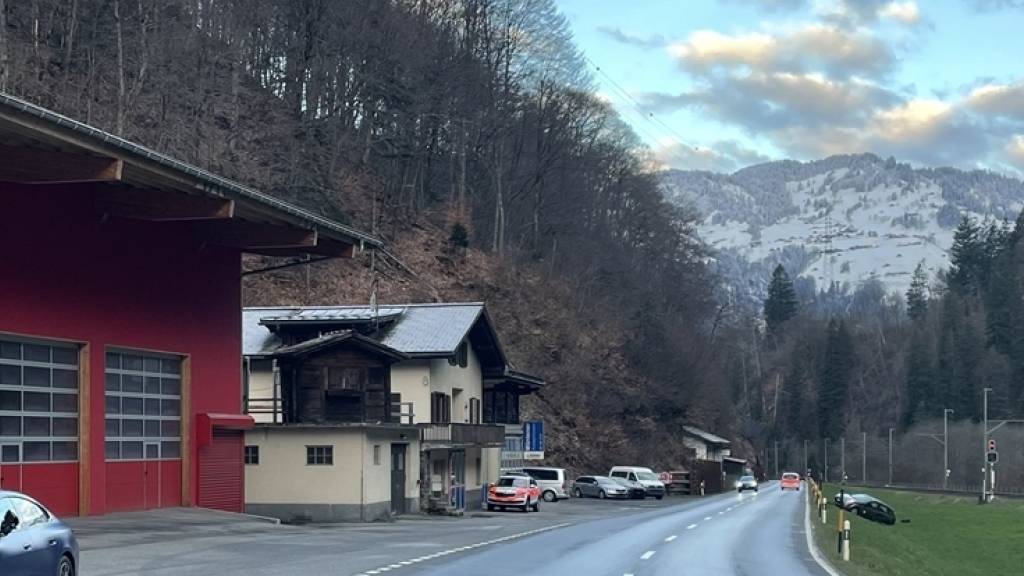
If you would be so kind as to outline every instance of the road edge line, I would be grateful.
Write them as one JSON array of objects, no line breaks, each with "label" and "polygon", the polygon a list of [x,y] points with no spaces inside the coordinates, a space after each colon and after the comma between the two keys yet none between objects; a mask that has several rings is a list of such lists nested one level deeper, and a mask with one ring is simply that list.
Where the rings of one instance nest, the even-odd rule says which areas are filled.
[{"label": "road edge line", "polygon": [[825,572],[831,576],[843,576],[840,572],[835,569],[831,565],[821,554],[818,550],[812,536],[814,527],[811,525],[810,514],[811,507],[809,498],[804,498],[805,502],[805,515],[804,519],[805,527],[805,534],[808,548],[811,556],[815,561]]}]

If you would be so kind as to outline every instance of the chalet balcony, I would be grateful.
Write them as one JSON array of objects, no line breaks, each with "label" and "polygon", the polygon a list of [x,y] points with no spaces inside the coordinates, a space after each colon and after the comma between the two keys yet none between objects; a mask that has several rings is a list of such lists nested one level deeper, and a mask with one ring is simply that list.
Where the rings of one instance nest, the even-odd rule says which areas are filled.
[{"label": "chalet balcony", "polygon": [[505,431],[504,426],[483,424],[449,423],[424,423],[416,425],[420,428],[420,438],[425,448],[461,448],[466,447],[499,448],[504,445]]}]

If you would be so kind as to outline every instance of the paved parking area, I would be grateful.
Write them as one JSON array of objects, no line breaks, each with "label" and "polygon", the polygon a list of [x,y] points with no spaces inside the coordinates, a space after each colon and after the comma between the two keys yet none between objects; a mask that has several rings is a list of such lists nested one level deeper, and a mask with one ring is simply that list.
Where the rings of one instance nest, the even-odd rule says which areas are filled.
[{"label": "paved parking area", "polygon": [[143,574],[299,574],[312,573],[351,574],[423,556],[491,542],[496,544],[559,527],[619,515],[631,514],[678,505],[691,499],[669,498],[659,501],[566,500],[556,503],[543,503],[539,513],[475,511],[462,518],[409,515],[389,523],[312,525],[298,526],[276,524],[252,517],[198,509],[174,509],[70,519],[81,546],[81,575],[88,576]]}]

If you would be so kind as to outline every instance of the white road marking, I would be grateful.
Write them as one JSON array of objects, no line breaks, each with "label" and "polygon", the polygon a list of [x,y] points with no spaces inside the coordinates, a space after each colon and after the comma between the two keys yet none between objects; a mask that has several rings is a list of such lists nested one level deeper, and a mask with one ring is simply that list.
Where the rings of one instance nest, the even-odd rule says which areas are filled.
[{"label": "white road marking", "polygon": [[687,530],[691,530],[697,527],[697,524],[692,524],[688,526],[687,525]]},{"label": "white road marking", "polygon": [[712,517],[710,516],[704,518],[704,521],[708,521],[712,519]]},{"label": "white road marking", "polygon": [[718,514],[721,515],[725,513],[725,511],[719,511]]},{"label": "white road marking", "polygon": [[646,552],[641,556],[641,560],[647,560],[651,558],[656,552],[652,550],[650,550]]},{"label": "white road marking", "polygon": [[388,572],[392,570],[441,557],[462,552],[484,546],[492,545],[507,541],[521,538],[548,531],[564,527],[570,525],[570,523],[563,523],[555,525],[548,526],[515,534],[507,535],[503,537],[438,552],[370,570],[354,575],[357,576],[372,576]]},{"label": "white road marking", "polygon": [[672,535],[666,538],[665,537],[665,542],[670,542],[676,539],[677,537],[677,535]]}]

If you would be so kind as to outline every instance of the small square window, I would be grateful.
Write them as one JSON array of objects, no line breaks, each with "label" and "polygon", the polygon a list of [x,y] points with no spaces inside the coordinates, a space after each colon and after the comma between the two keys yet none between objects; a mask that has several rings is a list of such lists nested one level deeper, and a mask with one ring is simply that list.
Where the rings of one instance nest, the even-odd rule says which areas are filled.
[{"label": "small square window", "polygon": [[120,380],[120,374],[108,373],[105,375],[106,389],[108,391],[120,391],[121,387]]},{"label": "small square window", "polygon": [[176,420],[163,420],[161,423],[161,437],[168,438],[172,438],[179,437],[180,433],[180,422]]},{"label": "small square window", "polygon": [[50,387],[50,368],[44,368],[25,366],[24,369],[24,386],[39,387]]},{"label": "small square window", "polygon": [[77,441],[56,441],[52,443],[52,461],[74,461],[78,460],[78,445]]},{"label": "small square window", "polygon": [[139,371],[143,371],[143,357],[134,355],[124,355],[122,359],[122,367],[124,370]]},{"label": "small square window", "polygon": [[160,358],[147,357],[144,361],[145,371],[151,373],[160,373]]},{"label": "small square window", "polygon": [[106,355],[106,367],[114,369],[120,369],[121,365],[121,355],[117,353],[107,352]]},{"label": "small square window", "polygon": [[49,346],[32,344],[24,344],[23,348],[24,360],[29,361],[47,363],[51,361]]},{"label": "small square window", "polygon": [[121,459],[142,459],[143,455],[143,446],[142,442],[136,441],[126,441],[121,443]]},{"label": "small square window", "polygon": [[54,347],[52,350],[54,364],[59,364],[77,366],[78,364],[78,350],[74,348]]},{"label": "small square window", "polygon": [[145,444],[145,459],[159,459],[159,444]]},{"label": "small square window", "polygon": [[105,436],[109,438],[115,438],[121,436],[120,429],[120,425],[121,421],[118,419],[109,419],[109,418],[105,420]]},{"label": "small square window", "polygon": [[373,465],[381,465],[381,445],[373,445]]},{"label": "small square window", "polygon": [[17,391],[0,390],[0,410],[20,411],[22,408],[22,392]]},{"label": "small square window", "polygon": [[122,392],[139,393],[143,391],[143,377],[136,375],[123,375],[121,380]]},{"label": "small square window", "polygon": [[76,371],[56,368],[52,372],[52,385],[54,388],[73,389],[78,389],[78,375]]},{"label": "small square window", "polygon": [[145,394],[152,394],[156,395],[161,393],[160,377],[156,377],[147,376],[145,379]]},{"label": "small square window", "polygon": [[50,424],[50,417],[24,417],[24,436],[31,437],[47,437],[51,435]]},{"label": "small square window", "polygon": [[79,437],[78,418],[52,418],[52,435],[56,437]]},{"label": "small square window", "polygon": [[143,415],[143,399],[136,397],[122,397],[122,413],[128,415]]},{"label": "small square window", "polygon": [[121,414],[121,398],[114,396],[106,396],[105,402],[107,407],[105,409],[107,414]]},{"label": "small square window", "polygon": [[139,420],[132,420],[126,419],[122,421],[122,437],[133,437],[137,438],[143,436],[143,421]]},{"label": "small square window", "polygon": [[74,394],[54,393],[52,396],[52,411],[56,413],[78,413],[78,395]]},{"label": "small square window", "polygon": [[0,342],[0,358],[17,360],[21,359],[21,344],[14,342]]},{"label": "small square window", "polygon": [[163,378],[161,384],[161,392],[163,395],[180,396],[180,380],[176,378]]},{"label": "small square window", "polygon": [[307,446],[307,465],[333,465],[333,446]]},{"label": "small square window", "polygon": [[51,406],[50,402],[51,396],[48,392],[24,392],[24,410],[30,412],[50,412]]},{"label": "small square window", "polygon": [[19,416],[0,416],[0,437],[6,436],[11,437],[22,436],[22,418]]},{"label": "small square window", "polygon": [[19,386],[22,382],[22,374],[20,366],[4,364],[0,364],[0,384]]},{"label": "small square window", "polygon": [[0,447],[0,463],[15,463],[20,461],[20,447],[17,445],[4,445]]},{"label": "small square window", "polygon": [[165,459],[180,458],[180,443],[177,441],[165,441],[161,443],[161,457]]},{"label": "small square window", "polygon": [[248,465],[259,465],[259,446],[245,446],[244,459],[244,463]]},{"label": "small square window", "polygon": [[160,438],[160,421],[156,420],[147,420],[145,423],[145,437],[150,438]]},{"label": "small square window", "polygon": [[116,441],[109,441],[105,443],[105,456],[107,460],[115,460],[120,459],[120,443]]},{"label": "small square window", "polygon": [[26,462],[42,462],[50,460],[50,441],[43,441],[41,442],[23,442],[23,460]]}]

